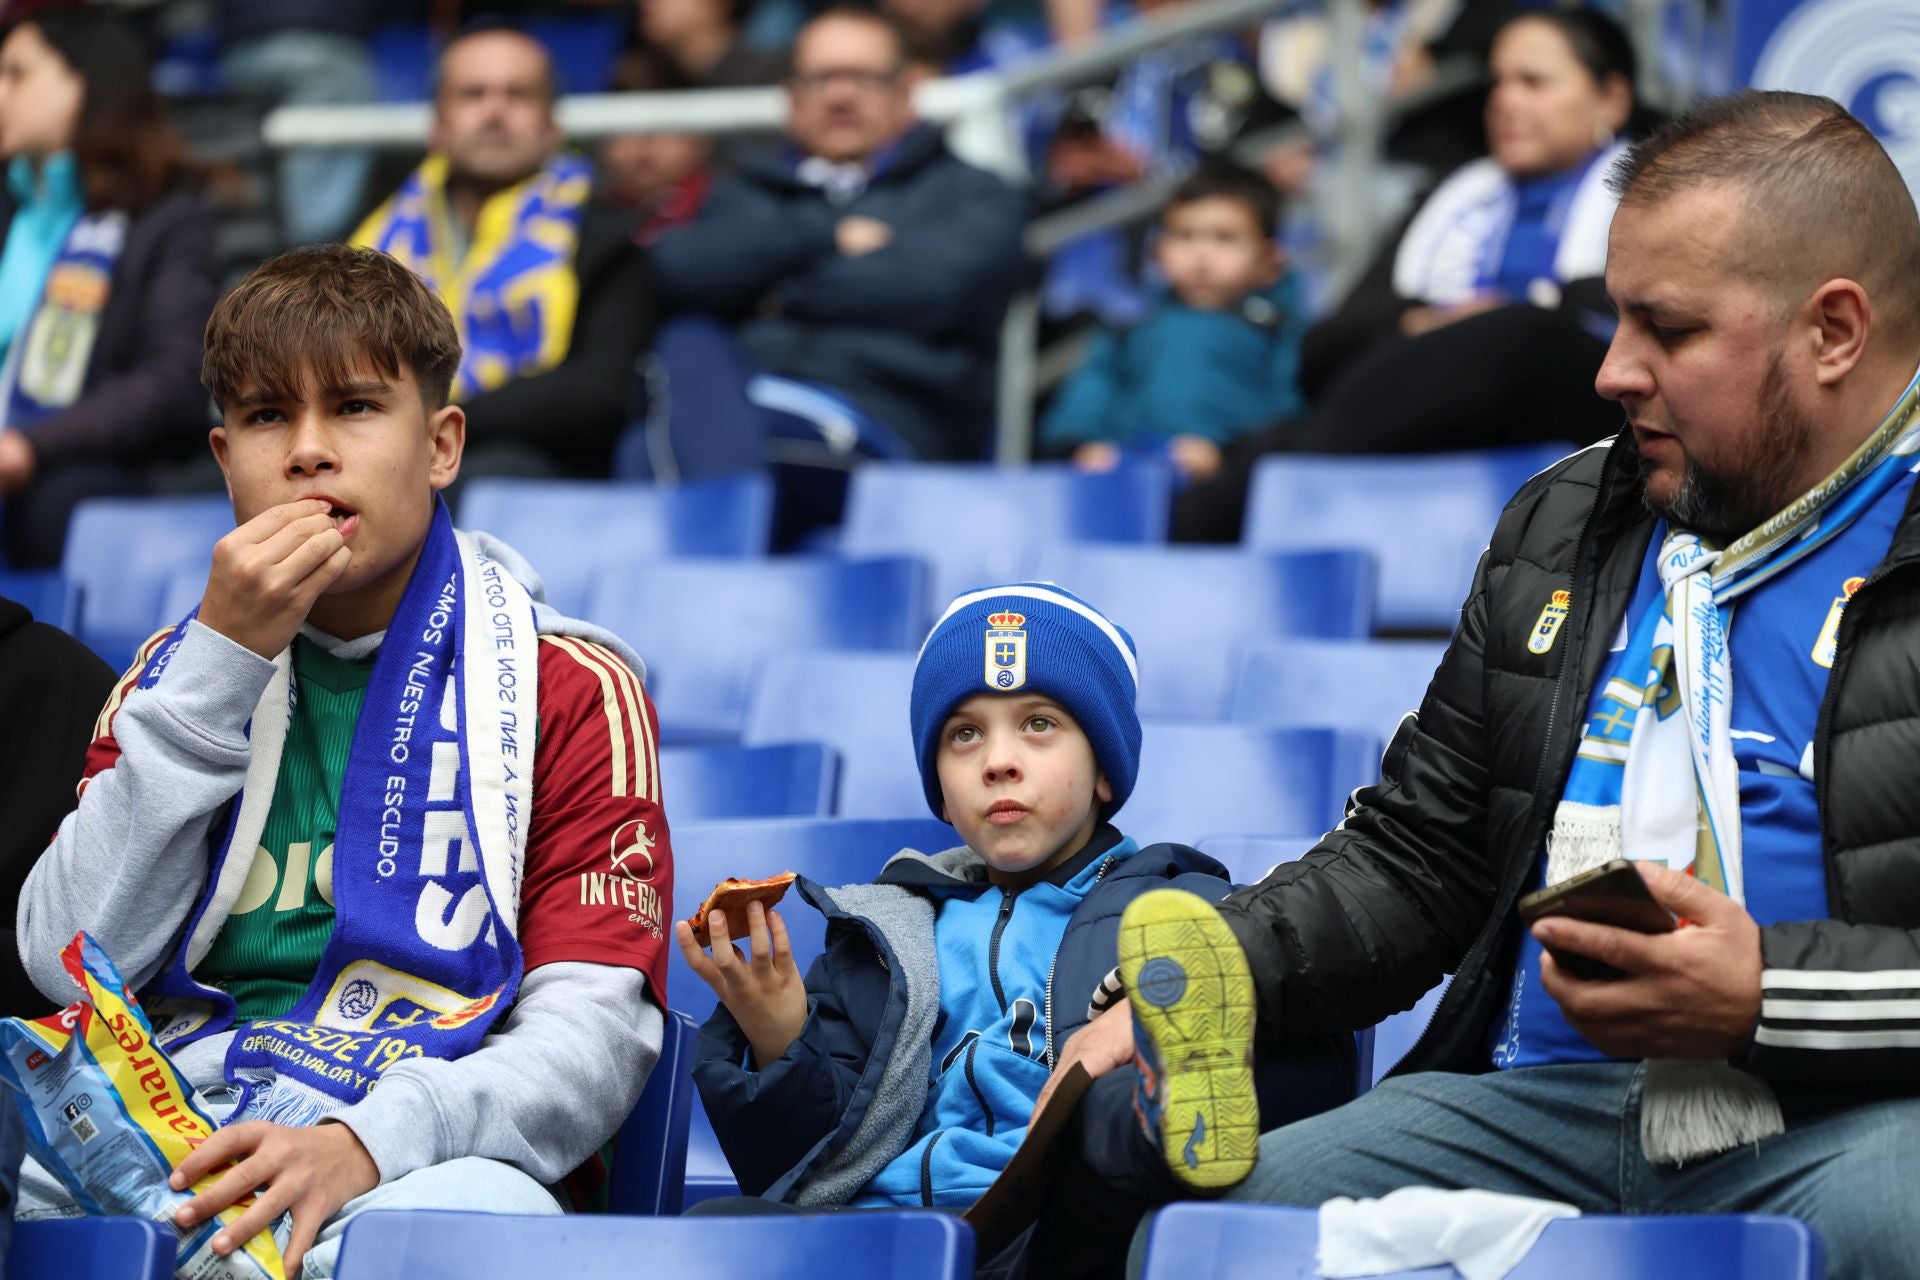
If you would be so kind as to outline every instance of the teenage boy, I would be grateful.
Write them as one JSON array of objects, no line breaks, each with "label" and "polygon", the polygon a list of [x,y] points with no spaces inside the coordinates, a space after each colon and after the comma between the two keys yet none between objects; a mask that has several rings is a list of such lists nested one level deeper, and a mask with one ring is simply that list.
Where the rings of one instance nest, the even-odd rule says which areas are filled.
[{"label": "teenage boy", "polygon": [[[207,589],[194,615],[150,640],[102,713],[75,810],[26,881],[17,918],[24,962],[44,996],[72,997],[58,954],[78,930],[91,932],[139,991],[162,1043],[225,1127],[176,1171],[175,1186],[237,1163],[178,1216],[194,1223],[264,1188],[215,1248],[225,1254],[290,1211],[288,1274],[330,1275],[346,1218],[366,1208],[438,1207],[528,1213],[560,1211],[547,1187],[595,1154],[634,1103],[660,1047],[672,866],[658,783],[656,725],[635,658],[620,642],[541,603],[538,578],[513,551],[483,534],[456,533],[439,494],[459,473],[465,418],[447,396],[462,355],[448,311],[405,266],[373,250],[333,246],[291,252],[261,266],[219,304],[208,327],[203,378],[223,417],[210,442],[225,475],[238,527],[215,545]],[[75,1211],[43,1170],[22,1173],[22,1217]]]},{"label": "teenage boy", "polygon": [[[1161,973],[1160,1002],[1135,1001],[1152,1071],[1101,1082],[1082,1104],[1070,1139],[1081,1171],[1057,1181],[1037,1228],[997,1259],[981,1259],[988,1274],[1099,1275],[1118,1266],[1132,1222],[1148,1203],[1230,1186],[1248,1174],[1262,1122],[1250,1061],[1252,985],[1243,957],[1209,905],[1232,887],[1217,862],[1183,845],[1138,846],[1109,822],[1133,789],[1141,751],[1132,638],[1087,603],[1050,584],[1017,584],[968,593],[953,601],[923,647],[912,682],[911,728],[929,805],[966,843],[933,857],[907,850],[889,861],[873,884],[829,889],[801,879],[799,894],[829,918],[829,946],[802,982],[779,912],[749,907],[750,960],[734,950],[723,917],[711,918],[712,957],[702,952],[684,922],[675,935],[688,964],[723,1001],[701,1034],[694,1079],[742,1189],[784,1206],[966,1207],[990,1186],[1020,1145],[1061,1045],[1113,995],[1102,986],[1118,953],[1124,978]],[[1271,1124],[1331,1106],[1352,1096],[1351,1040],[1305,1048],[1288,1062],[1283,1104],[1265,1113]],[[771,1206],[732,1203],[705,1212],[768,1212]]]}]

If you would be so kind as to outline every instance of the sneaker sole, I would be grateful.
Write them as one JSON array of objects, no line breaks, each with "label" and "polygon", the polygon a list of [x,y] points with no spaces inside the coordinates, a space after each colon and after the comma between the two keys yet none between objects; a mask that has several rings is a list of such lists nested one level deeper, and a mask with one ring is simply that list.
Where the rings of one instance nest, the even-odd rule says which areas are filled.
[{"label": "sneaker sole", "polygon": [[1216,1190],[1236,1185],[1250,1173],[1257,1159],[1260,1125],[1251,1064],[1255,1008],[1254,988],[1244,953],[1218,913],[1200,897],[1178,890],[1154,890],[1133,901],[1122,916],[1119,945],[1121,971],[1134,1018],[1152,1039],[1160,1058],[1163,1093],[1159,1107],[1159,1142],[1167,1165],[1182,1182],[1195,1189]]}]

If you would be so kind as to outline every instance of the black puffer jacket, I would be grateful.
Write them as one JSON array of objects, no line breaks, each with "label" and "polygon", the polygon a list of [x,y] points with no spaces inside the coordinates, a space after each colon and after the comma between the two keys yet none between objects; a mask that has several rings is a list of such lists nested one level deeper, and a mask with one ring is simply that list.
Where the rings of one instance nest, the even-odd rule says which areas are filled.
[{"label": "black puffer jacket", "polygon": [[[1633,591],[1655,523],[1639,501],[1631,438],[1578,453],[1528,483],[1508,506],[1485,553],[1459,627],[1419,711],[1395,734],[1378,783],[1357,793],[1346,820],[1304,859],[1229,897],[1222,910],[1261,976],[1261,1034],[1286,1041],[1370,1024],[1409,1005],[1445,972],[1457,975],[1426,1032],[1398,1070],[1487,1070],[1490,1026],[1505,1010],[1520,931],[1513,904],[1528,883],[1571,764],[1587,704]],[[1888,554],[1848,605],[1813,748],[1832,918],[1763,928],[1764,1010],[1740,1063],[1793,1093],[1825,1089],[1914,1091],[1920,1079],[1920,576],[1920,515],[1910,501]],[[1526,647],[1555,591],[1571,591],[1570,611],[1547,653]]]}]

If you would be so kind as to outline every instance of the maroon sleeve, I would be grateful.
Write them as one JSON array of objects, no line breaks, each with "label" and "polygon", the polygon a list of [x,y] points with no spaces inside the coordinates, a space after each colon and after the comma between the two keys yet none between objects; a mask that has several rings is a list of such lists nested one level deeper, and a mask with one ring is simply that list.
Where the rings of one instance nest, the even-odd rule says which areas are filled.
[{"label": "maroon sleeve", "polygon": [[539,671],[539,737],[536,749],[533,809],[521,895],[519,935],[527,971],[560,960],[624,965],[641,969],[648,977],[649,995],[665,1007],[668,932],[672,919],[672,857],[658,774],[657,717],[640,681],[618,656],[601,645],[570,637],[542,636]]}]

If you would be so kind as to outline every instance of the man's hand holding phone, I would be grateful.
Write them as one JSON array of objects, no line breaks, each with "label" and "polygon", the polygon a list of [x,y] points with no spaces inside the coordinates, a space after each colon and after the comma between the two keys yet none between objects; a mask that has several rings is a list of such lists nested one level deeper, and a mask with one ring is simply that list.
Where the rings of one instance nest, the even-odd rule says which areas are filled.
[{"label": "man's hand holding phone", "polygon": [[[1530,929],[1547,953],[1541,959],[1542,983],[1576,1029],[1600,1050],[1618,1058],[1727,1058],[1744,1047],[1760,1012],[1762,963],[1759,926],[1742,906],[1691,876],[1653,863],[1634,866],[1654,904],[1686,924],[1660,933],[1561,914],[1534,914]],[[1580,977],[1559,956],[1584,957],[1614,971],[1614,976]]]}]

